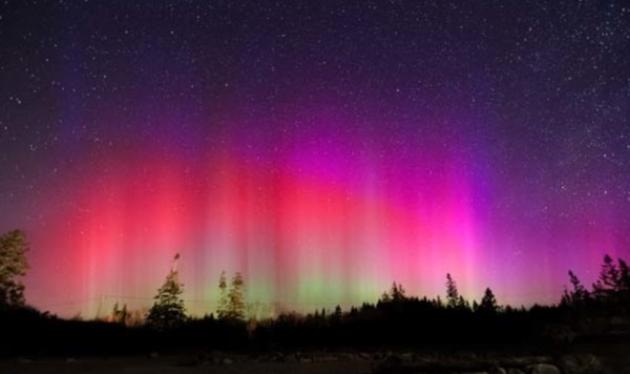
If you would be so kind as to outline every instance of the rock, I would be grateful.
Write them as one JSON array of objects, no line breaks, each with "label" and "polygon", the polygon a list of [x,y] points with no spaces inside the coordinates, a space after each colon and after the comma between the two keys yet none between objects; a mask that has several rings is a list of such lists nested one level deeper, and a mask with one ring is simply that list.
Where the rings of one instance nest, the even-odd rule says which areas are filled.
[{"label": "rock", "polygon": [[560,370],[554,365],[550,364],[542,363],[538,363],[540,364],[536,364],[528,366],[528,373],[531,374],[561,374]]},{"label": "rock", "polygon": [[149,358],[154,359],[158,358],[159,356],[160,355],[156,352],[152,352],[149,354]]},{"label": "rock", "polygon": [[507,370],[501,367],[495,367],[490,370],[490,374],[507,374]]},{"label": "rock", "polygon": [[29,364],[33,362],[33,360],[32,359],[24,358],[18,358],[17,361],[18,363],[23,364]]},{"label": "rock", "polygon": [[603,372],[603,367],[601,363],[597,357],[591,354],[584,354],[586,355],[572,356],[563,356],[560,360],[559,364],[565,374],[584,374],[599,373]]},{"label": "rock", "polygon": [[233,360],[229,358],[225,357],[227,358],[223,358],[222,363],[224,365],[231,365],[233,362]]},{"label": "rock", "polygon": [[78,361],[74,358],[70,357],[66,359],[66,363],[75,363]]},{"label": "rock", "polygon": [[311,363],[314,361],[310,358],[306,357],[303,357],[299,359],[299,362],[302,363]]}]

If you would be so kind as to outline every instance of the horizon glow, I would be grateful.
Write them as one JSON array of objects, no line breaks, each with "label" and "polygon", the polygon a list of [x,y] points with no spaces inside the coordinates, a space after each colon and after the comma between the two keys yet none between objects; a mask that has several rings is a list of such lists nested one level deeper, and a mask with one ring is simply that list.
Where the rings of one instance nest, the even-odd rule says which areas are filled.
[{"label": "horizon glow", "polygon": [[[353,149],[353,144],[375,139],[314,137],[293,141],[294,136],[304,137],[299,130],[268,156],[251,157],[266,151],[227,142],[223,152],[200,152],[193,158],[182,157],[181,151],[160,150],[141,142],[86,161],[87,165],[98,165],[72,177],[72,185],[62,180],[55,196],[47,196],[35,206],[49,208],[39,213],[51,217],[45,227],[28,230],[36,254],[28,280],[27,296],[36,306],[66,315],[102,316],[110,312],[115,301],[136,308],[150,307],[151,299],[170,268],[174,253],[182,254],[179,263],[187,309],[196,316],[216,311],[218,277],[221,271],[244,273],[248,302],[256,305],[256,314],[273,314],[283,310],[310,311],[339,304],[345,307],[374,301],[396,280],[412,295],[444,298],[445,273],[452,273],[462,294],[469,299],[479,299],[485,287],[490,286],[504,304],[557,303],[569,268],[577,270],[587,285],[596,273],[603,254],[617,255],[616,244],[606,229],[591,225],[589,221],[574,221],[558,226],[569,238],[536,229],[536,220],[523,221],[519,227],[511,227],[497,203],[497,180],[485,173],[481,179],[473,161],[458,157],[459,147],[451,143],[448,149],[434,145],[418,144],[422,152],[402,156],[397,150],[375,155]],[[577,245],[570,262],[549,252],[549,247]],[[309,128],[326,128],[339,123],[310,124]],[[56,304],[55,300],[69,300],[69,304]],[[72,202],[60,207],[57,201]]]}]

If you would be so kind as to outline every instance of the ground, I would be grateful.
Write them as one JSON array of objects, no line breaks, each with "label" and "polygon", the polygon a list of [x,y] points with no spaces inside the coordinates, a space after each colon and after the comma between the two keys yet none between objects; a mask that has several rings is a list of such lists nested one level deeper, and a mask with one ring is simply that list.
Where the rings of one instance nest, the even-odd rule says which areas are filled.
[{"label": "ground", "polygon": [[160,374],[226,373],[240,374],[251,373],[279,373],[309,373],[313,374],[326,373],[344,373],[351,374],[368,373],[372,371],[370,362],[350,360],[331,362],[258,362],[251,360],[235,361],[229,364],[223,363],[218,364],[206,363],[199,364],[172,357],[151,359],[144,357],[129,357],[108,359],[96,358],[75,360],[50,360],[18,362],[0,362],[0,373],[15,374],[57,374],[66,373],[71,374],[78,373],[103,374],[107,373]]},{"label": "ground", "polygon": [[446,350],[439,352],[415,352],[411,351],[391,352],[346,352],[270,353],[259,355],[232,354],[220,352],[169,354],[148,353],[143,355],[107,357],[63,357],[49,358],[23,357],[0,360],[0,374],[77,374],[81,373],[98,374],[112,373],[125,374],[160,374],[261,373],[265,374],[280,373],[333,374],[337,373],[352,374],[434,373],[483,374],[544,374],[587,374],[630,373],[630,347],[626,342],[612,344],[587,344],[568,352],[540,355],[509,353],[450,352]]}]

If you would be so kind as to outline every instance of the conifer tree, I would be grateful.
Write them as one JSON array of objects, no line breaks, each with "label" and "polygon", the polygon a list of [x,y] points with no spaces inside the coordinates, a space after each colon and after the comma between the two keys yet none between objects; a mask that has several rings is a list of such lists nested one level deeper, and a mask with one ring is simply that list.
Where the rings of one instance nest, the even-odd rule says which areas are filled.
[{"label": "conifer tree", "polygon": [[169,273],[163,285],[159,288],[156,296],[154,297],[155,301],[148,314],[147,321],[149,325],[162,330],[172,328],[182,324],[186,318],[184,303],[181,297],[183,290],[183,286],[178,279],[178,272],[173,268]]},{"label": "conifer tree", "polygon": [[227,318],[239,320],[245,318],[245,311],[244,288],[244,281],[241,274],[237,272],[234,276],[231,283],[231,287],[228,294],[228,299]]},{"label": "conifer tree", "polygon": [[406,297],[406,292],[401,284],[396,284],[398,283],[394,282],[391,288],[390,295],[391,300],[394,301],[401,301],[405,299]]},{"label": "conifer tree", "polygon": [[383,292],[379,300],[379,303],[381,303],[385,304],[390,302],[391,300],[390,294],[387,292]]},{"label": "conifer tree", "polygon": [[219,299],[217,311],[217,315],[219,319],[223,319],[227,318],[228,314],[228,302],[227,287],[227,283],[225,271],[222,271],[219,278]]},{"label": "conifer tree", "polygon": [[457,306],[457,308],[462,309],[470,309],[470,305],[469,303],[464,297],[460,295],[458,299]]},{"label": "conifer tree", "polygon": [[490,288],[486,288],[484,295],[478,308],[479,311],[483,313],[496,313],[499,308],[495,297],[493,293]]},{"label": "conifer tree", "polygon": [[127,325],[130,319],[131,315],[128,311],[127,306],[125,303],[122,308],[123,309],[119,308],[119,304],[116,302],[114,305],[112,313],[112,322],[118,323],[122,324]]},{"label": "conifer tree", "polygon": [[458,306],[460,296],[455,282],[451,276],[450,273],[447,273],[447,280],[446,284],[447,288],[447,307],[454,308]]},{"label": "conifer tree", "polygon": [[581,283],[578,277],[570,270],[568,273],[572,288],[571,292],[565,289],[562,299],[562,305],[579,305],[585,303],[590,297],[590,293],[586,289]]},{"label": "conifer tree", "polygon": [[618,259],[618,267],[619,271],[618,282],[618,290],[624,292],[630,292],[630,269],[627,263],[623,259]]},{"label": "conifer tree", "polygon": [[609,297],[617,288],[620,282],[620,275],[619,270],[612,259],[609,255],[605,255],[599,277],[593,286],[593,293],[599,300]]},{"label": "conifer tree", "polygon": [[618,288],[617,286],[621,303],[627,314],[630,310],[630,269],[627,263],[623,259],[618,259],[618,267],[619,271]]},{"label": "conifer tree", "polygon": [[340,321],[342,317],[342,309],[340,305],[337,305],[335,308],[333,315],[330,317],[335,321]]}]

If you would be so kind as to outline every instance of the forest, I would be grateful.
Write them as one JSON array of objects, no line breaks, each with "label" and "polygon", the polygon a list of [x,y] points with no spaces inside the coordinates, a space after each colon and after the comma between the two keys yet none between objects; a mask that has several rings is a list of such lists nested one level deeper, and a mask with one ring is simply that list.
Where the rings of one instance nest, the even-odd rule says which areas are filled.
[{"label": "forest", "polygon": [[218,283],[220,298],[218,310],[203,317],[188,316],[182,296],[184,286],[178,279],[178,272],[173,268],[155,294],[153,304],[146,315],[139,318],[124,305],[116,305],[108,318],[96,320],[64,319],[25,304],[23,279],[28,269],[26,253],[29,247],[23,231],[15,230],[0,236],[0,327],[4,337],[0,341],[0,354],[7,356],[30,354],[68,355],[104,353],[123,354],[192,349],[213,349],[254,352],[335,349],[380,350],[384,349],[436,347],[510,347],[514,349],[525,347],[568,347],[579,342],[627,336],[630,325],[630,271],[626,261],[605,256],[596,283],[587,288],[572,271],[567,272],[570,288],[566,288],[557,305],[535,305],[529,308],[500,305],[490,288],[486,289],[480,302],[470,302],[460,295],[457,285],[450,273],[445,275],[445,299],[409,296],[401,284],[395,283],[374,303],[368,303],[345,310],[338,306],[333,310],[316,310],[309,314],[283,313],[272,318],[257,320],[246,316],[243,278],[238,272],[230,279],[222,272]]}]

